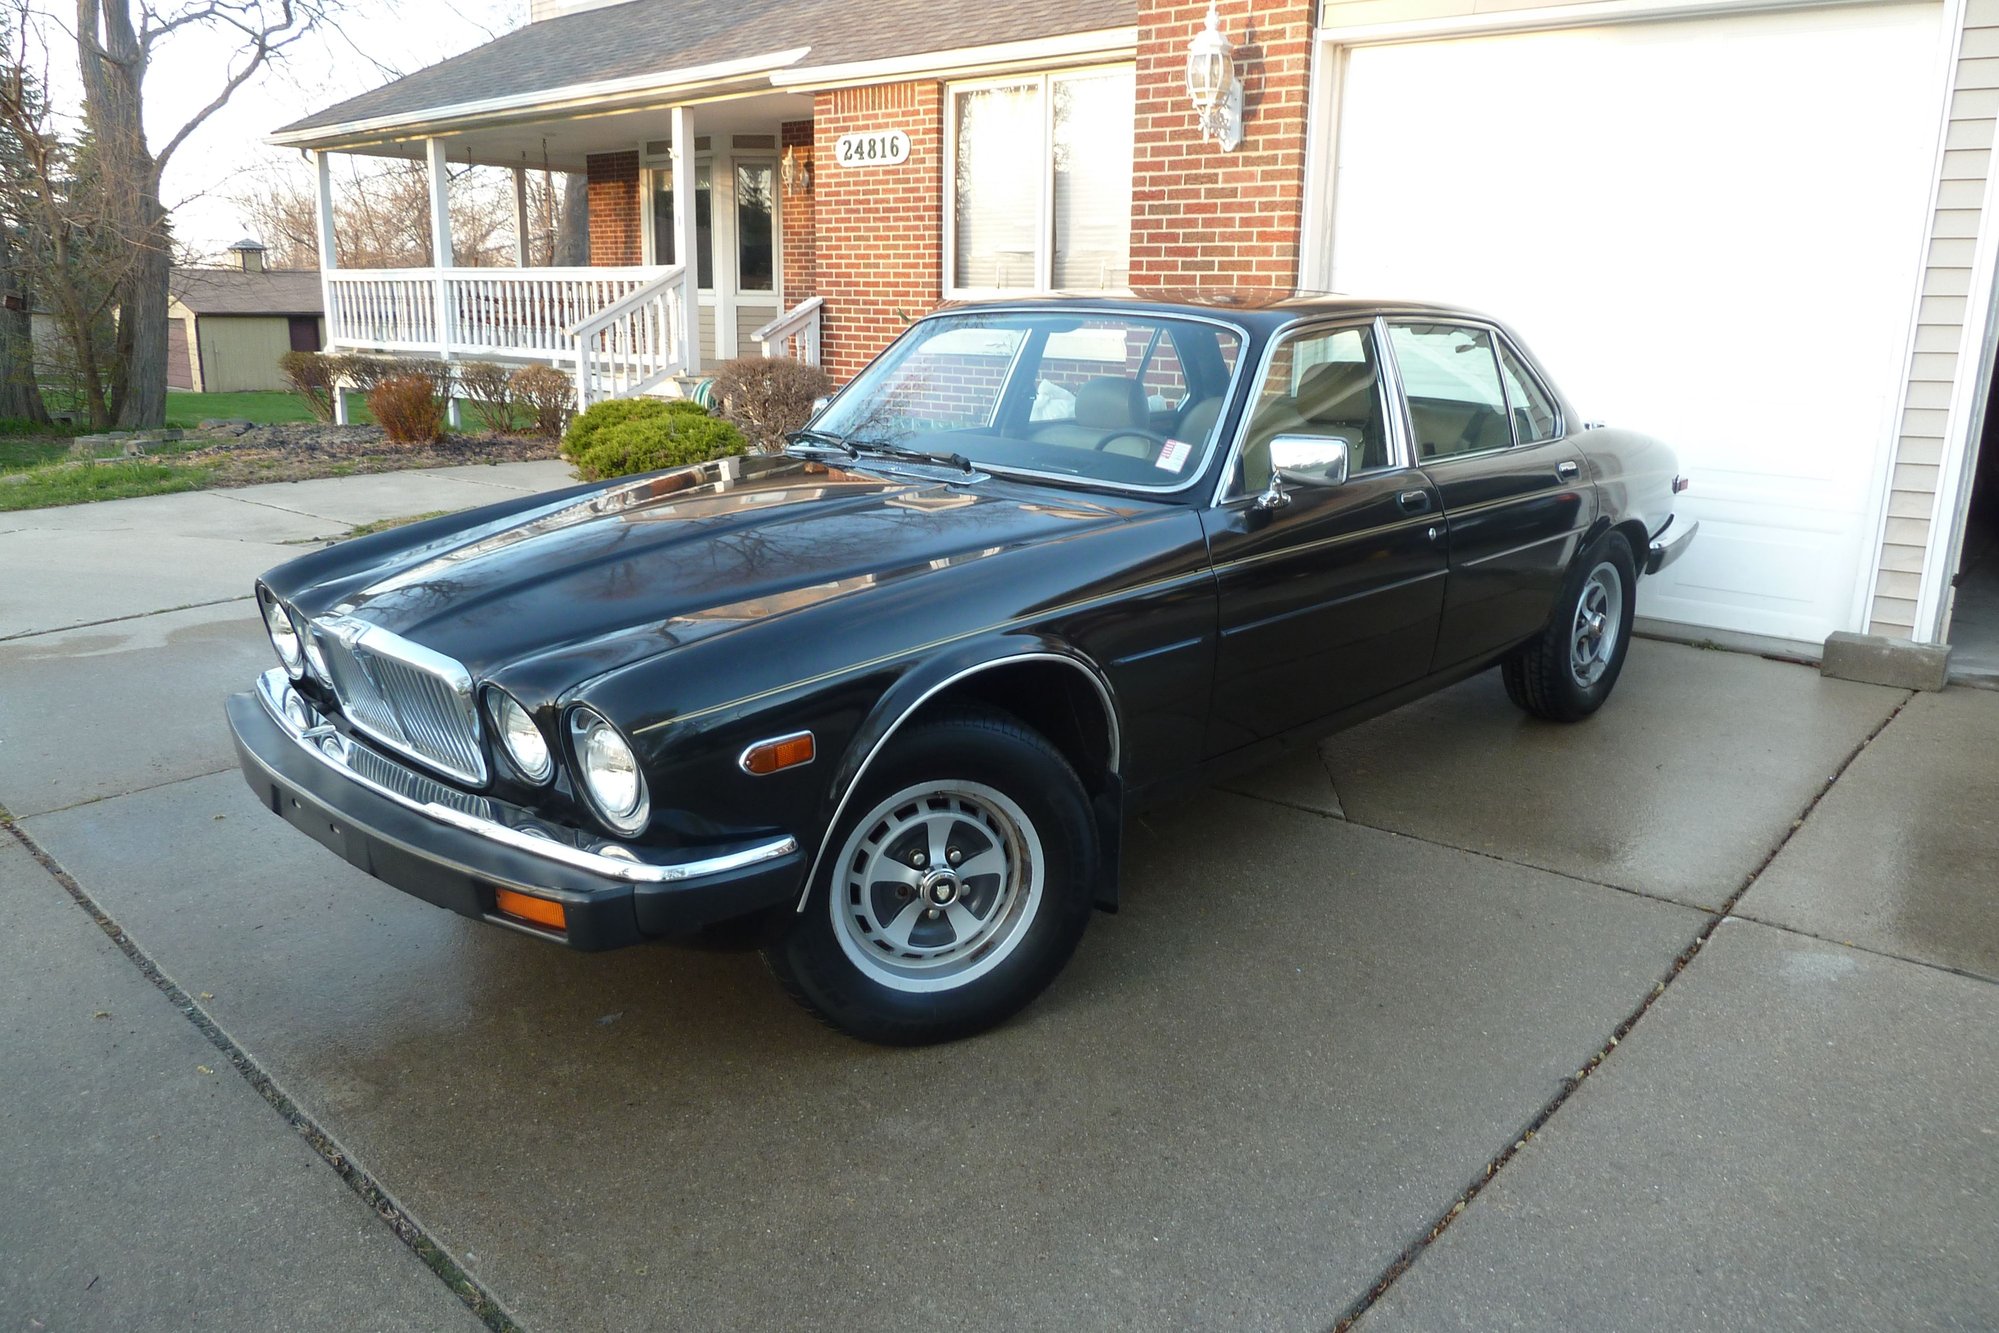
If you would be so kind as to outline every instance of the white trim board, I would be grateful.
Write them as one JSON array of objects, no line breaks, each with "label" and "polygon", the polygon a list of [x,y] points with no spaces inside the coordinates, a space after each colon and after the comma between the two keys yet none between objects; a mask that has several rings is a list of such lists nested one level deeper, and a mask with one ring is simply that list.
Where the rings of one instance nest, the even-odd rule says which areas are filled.
[{"label": "white trim board", "polygon": [[998,72],[1004,68],[1080,59],[1103,61],[1134,56],[1137,42],[1137,26],[1131,26],[864,61],[781,69],[771,74],[770,83],[780,89],[803,90],[905,80],[910,78]]},{"label": "white trim board", "polygon": [[1660,20],[1845,7],[1872,7],[1884,3],[1929,4],[1936,0],[1591,0],[1585,3],[1379,23],[1318,27],[1314,39],[1343,46],[1378,44]]}]

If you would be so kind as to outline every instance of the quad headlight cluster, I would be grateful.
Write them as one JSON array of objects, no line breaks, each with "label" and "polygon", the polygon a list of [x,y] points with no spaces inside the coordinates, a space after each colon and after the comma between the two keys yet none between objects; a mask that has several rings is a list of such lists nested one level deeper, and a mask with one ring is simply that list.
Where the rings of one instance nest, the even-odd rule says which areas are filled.
[{"label": "quad headlight cluster", "polygon": [[[642,831],[649,818],[649,795],[633,746],[616,727],[588,706],[576,705],[568,711],[568,730],[579,789],[604,823],[617,832],[631,835]],[[534,785],[546,785],[556,777],[557,755],[530,711],[505,689],[490,684],[484,691],[485,709],[501,749],[516,772]],[[306,619],[261,585],[256,591],[266,631],[283,669],[295,681],[311,676],[331,688],[332,682],[322,649],[313,637]]]}]

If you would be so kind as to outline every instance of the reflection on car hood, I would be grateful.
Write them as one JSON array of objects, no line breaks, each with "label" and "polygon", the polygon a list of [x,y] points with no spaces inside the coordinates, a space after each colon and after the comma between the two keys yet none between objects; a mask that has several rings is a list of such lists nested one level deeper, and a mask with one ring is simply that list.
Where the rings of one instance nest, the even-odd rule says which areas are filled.
[{"label": "reflection on car hood", "polygon": [[790,458],[749,457],[626,482],[418,546],[353,573],[337,608],[452,656],[478,673],[549,651],[643,630],[651,642],[626,644],[613,656],[626,660],[712,633],[841,598],[861,596],[906,579],[1119,520],[1120,511],[1078,496],[1049,496],[1044,503],[1022,489],[863,473]]}]

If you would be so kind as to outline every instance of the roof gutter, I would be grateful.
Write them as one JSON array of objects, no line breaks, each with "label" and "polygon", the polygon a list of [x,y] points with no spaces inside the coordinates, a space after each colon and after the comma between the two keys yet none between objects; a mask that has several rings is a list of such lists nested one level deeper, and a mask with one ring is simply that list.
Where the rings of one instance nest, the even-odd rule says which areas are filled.
[{"label": "roof gutter", "polygon": [[663,93],[703,91],[717,84],[772,75],[810,54],[807,46],[769,54],[618,79],[586,83],[430,108],[415,117],[406,114],[367,118],[330,125],[280,130],[266,141],[280,147],[327,148],[355,142],[430,136],[518,118],[524,113],[558,112],[585,106],[594,115],[652,101]]},{"label": "roof gutter", "polygon": [[770,76],[772,86],[795,91],[809,91],[926,77],[1002,73],[1020,69],[1045,68],[1049,63],[1132,57],[1136,51],[1137,31],[1136,25],[864,61],[776,69]]}]

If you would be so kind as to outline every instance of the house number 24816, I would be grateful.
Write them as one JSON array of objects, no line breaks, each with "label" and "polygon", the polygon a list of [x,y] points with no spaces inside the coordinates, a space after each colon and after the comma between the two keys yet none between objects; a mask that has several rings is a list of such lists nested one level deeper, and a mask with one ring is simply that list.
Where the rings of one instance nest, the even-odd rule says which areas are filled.
[{"label": "house number 24816", "polygon": [[908,160],[910,148],[910,136],[903,130],[844,134],[838,137],[836,144],[836,159],[842,166],[857,167],[896,165]]}]

